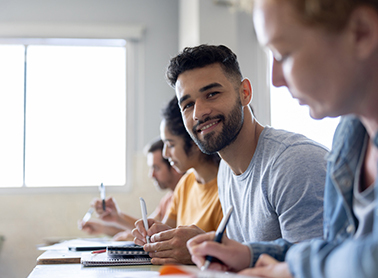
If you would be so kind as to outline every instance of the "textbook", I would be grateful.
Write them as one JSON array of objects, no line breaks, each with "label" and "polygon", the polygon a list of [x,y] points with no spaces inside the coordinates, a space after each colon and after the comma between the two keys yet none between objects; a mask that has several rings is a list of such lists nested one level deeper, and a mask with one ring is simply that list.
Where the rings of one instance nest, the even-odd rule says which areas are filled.
[{"label": "textbook", "polygon": [[81,257],[81,263],[84,266],[108,266],[131,265],[151,265],[151,259],[148,254],[148,252],[145,252],[141,246],[107,246],[106,252],[100,253],[93,252],[91,253],[83,253]]}]

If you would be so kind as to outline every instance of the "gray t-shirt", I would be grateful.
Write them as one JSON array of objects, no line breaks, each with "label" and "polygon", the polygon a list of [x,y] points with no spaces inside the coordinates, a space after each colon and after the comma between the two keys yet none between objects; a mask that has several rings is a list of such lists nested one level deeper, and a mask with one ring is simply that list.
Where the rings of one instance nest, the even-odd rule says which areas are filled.
[{"label": "gray t-shirt", "polygon": [[323,226],[323,199],[326,170],[326,161],[324,157],[327,153],[327,148],[309,139],[302,135],[274,129],[270,127],[265,127],[261,134],[253,157],[247,170],[242,175],[235,175],[225,162],[221,161],[218,173],[218,192],[224,214],[230,205],[235,208],[227,227],[227,234],[229,238],[242,242],[268,241],[283,238],[290,242],[298,242],[303,240],[322,236]]}]

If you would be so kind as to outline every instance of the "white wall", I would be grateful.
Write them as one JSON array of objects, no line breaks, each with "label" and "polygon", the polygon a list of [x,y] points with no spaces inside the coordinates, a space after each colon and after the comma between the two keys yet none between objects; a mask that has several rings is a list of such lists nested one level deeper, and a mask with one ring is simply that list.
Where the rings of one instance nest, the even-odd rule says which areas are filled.
[{"label": "white wall", "polygon": [[[108,190],[107,195],[114,195],[121,208],[136,217],[140,217],[139,196],[144,196],[151,211],[157,204],[163,193],[157,192],[148,178],[145,160],[141,152],[145,144],[159,134],[160,110],[173,94],[172,90],[166,83],[164,79],[164,70],[169,58],[177,53],[178,45],[178,2],[174,0],[160,0],[156,1],[142,0],[67,0],[63,1],[49,0],[22,0],[14,1],[0,0],[0,26],[4,27],[20,24],[43,24],[47,26],[55,24],[102,25],[145,25],[145,33],[138,45],[141,59],[138,64],[138,83],[136,87],[137,93],[134,97],[134,114],[129,116],[133,121],[135,128],[132,148],[135,152],[132,159],[134,177],[131,192],[112,192]],[[34,269],[36,258],[41,252],[36,250],[36,245],[42,243],[44,238],[55,237],[69,237],[86,236],[77,229],[77,220],[83,217],[92,199],[99,196],[96,188],[90,192],[42,193],[26,191],[19,193],[5,193],[0,190],[0,235],[5,235],[5,241],[0,252],[0,277],[14,278],[25,277]]]},{"label": "white wall", "polygon": [[[147,170],[142,152],[143,146],[159,134],[160,110],[175,93],[167,84],[164,78],[165,68],[170,57],[176,55],[180,47],[194,40],[198,43],[224,44],[232,48],[238,56],[243,74],[251,79],[255,88],[254,108],[258,118],[264,124],[269,122],[268,109],[258,106],[267,101],[264,92],[266,88],[264,57],[256,42],[250,16],[244,13],[233,13],[226,7],[214,5],[212,0],[202,0],[193,5],[183,2],[195,0],[53,0],[0,0],[0,26],[34,23],[43,24],[94,24],[141,25],[145,26],[145,33],[138,45],[138,62],[135,93],[132,98],[134,110],[130,117],[134,127],[132,141],[132,166],[133,178],[130,191],[108,191],[106,195],[112,195],[117,199],[121,209],[137,217],[140,216],[138,197],[144,196],[150,209],[156,206],[163,193],[155,190],[147,177]],[[89,191],[65,192],[45,192],[37,191],[5,192],[0,189],[0,235],[5,235],[5,241],[0,252],[0,277],[26,277],[34,267],[36,258],[41,252],[36,250],[36,245],[42,243],[44,238],[55,237],[76,237],[85,235],[77,229],[76,222],[86,211],[91,200],[98,195],[97,188]],[[187,15],[185,21],[180,22],[179,14],[184,15],[192,14],[197,15],[191,20]],[[186,22],[198,28],[193,31],[183,25]]]},{"label": "white wall", "polygon": [[249,78],[252,83],[254,94],[252,104],[257,119],[264,125],[270,124],[270,102],[268,72],[269,68],[266,54],[259,45],[253,28],[251,13],[222,5],[214,5],[217,1],[205,0],[180,0],[180,29],[179,44],[182,49],[185,46],[193,46],[199,44],[223,44],[227,46],[237,54],[240,66],[243,76]]}]

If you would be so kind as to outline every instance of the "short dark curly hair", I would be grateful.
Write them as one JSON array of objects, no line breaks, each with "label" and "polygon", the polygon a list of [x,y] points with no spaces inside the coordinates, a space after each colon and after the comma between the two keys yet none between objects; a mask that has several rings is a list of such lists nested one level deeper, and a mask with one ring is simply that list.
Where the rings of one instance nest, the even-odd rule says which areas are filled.
[{"label": "short dark curly hair", "polygon": [[236,54],[232,52],[229,48],[223,45],[216,46],[212,45],[203,44],[195,47],[187,47],[179,54],[175,57],[171,59],[168,65],[166,73],[166,78],[171,87],[175,88],[175,85],[180,74],[184,72],[192,69],[201,68],[216,63],[220,64],[222,69],[227,76],[238,80],[242,80],[242,76]]}]

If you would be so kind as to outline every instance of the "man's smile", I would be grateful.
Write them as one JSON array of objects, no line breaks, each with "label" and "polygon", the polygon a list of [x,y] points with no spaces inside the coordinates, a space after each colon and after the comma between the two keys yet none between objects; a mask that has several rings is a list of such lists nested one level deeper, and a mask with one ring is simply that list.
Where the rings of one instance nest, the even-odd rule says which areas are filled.
[{"label": "man's smile", "polygon": [[220,123],[221,119],[222,118],[214,118],[216,119],[206,120],[204,123],[200,124],[200,123],[195,126],[195,131],[198,133],[204,134],[209,132],[211,131]]}]

